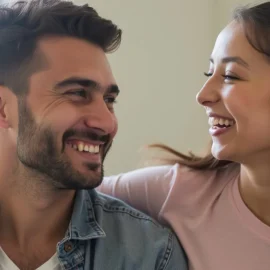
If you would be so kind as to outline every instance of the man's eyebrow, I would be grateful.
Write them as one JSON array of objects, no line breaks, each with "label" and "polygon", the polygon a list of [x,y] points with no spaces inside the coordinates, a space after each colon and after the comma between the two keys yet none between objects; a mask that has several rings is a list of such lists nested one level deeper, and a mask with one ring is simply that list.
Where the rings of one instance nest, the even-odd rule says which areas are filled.
[{"label": "man's eyebrow", "polygon": [[[60,90],[63,88],[73,85],[79,85],[86,88],[90,88],[93,90],[101,90],[102,88],[100,85],[100,84],[93,80],[87,78],[77,77],[71,77],[57,83],[54,87],[55,90]],[[120,91],[117,85],[116,84],[112,84],[107,87],[106,92],[110,93],[114,93],[118,95]]]},{"label": "man's eyebrow", "polygon": [[96,88],[98,87],[97,83],[93,80],[88,79],[79,77],[69,77],[71,78],[64,79],[64,80],[57,83],[54,87],[55,90],[61,90],[59,89],[64,88],[73,85],[79,85],[85,87],[92,88]]},{"label": "man's eyebrow", "polygon": [[110,93],[114,94],[119,95],[120,91],[119,87],[117,85],[113,84],[109,86],[107,90],[108,93]]},{"label": "man's eyebrow", "polygon": [[[240,57],[236,56],[231,56],[233,57],[226,57],[222,59],[222,63],[224,64],[232,62],[236,63],[248,69],[250,68],[248,63],[245,61]],[[210,62],[213,63],[214,63],[214,62],[213,58],[210,58]]]}]

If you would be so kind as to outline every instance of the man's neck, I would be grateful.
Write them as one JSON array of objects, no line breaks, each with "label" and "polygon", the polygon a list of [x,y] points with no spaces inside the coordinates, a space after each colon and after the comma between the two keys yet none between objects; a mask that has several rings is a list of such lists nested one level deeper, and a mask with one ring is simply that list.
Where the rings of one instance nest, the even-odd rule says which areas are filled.
[{"label": "man's neck", "polygon": [[[56,252],[56,244],[65,236],[71,217],[73,207],[73,203],[75,195],[75,191],[65,190],[56,190],[45,185],[46,181],[35,181],[35,179],[25,177],[13,177],[8,184],[0,179],[0,204],[0,245],[10,258],[16,262],[20,261],[20,257],[23,253],[28,262],[35,257],[36,262],[32,262],[33,265],[37,264],[41,264]],[[40,255],[30,256],[36,252]]]}]

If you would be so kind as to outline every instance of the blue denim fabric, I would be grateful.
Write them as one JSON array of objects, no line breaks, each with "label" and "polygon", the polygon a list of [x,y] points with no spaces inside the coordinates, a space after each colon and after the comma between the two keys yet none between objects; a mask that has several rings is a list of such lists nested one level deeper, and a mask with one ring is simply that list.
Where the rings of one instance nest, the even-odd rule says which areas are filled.
[{"label": "blue denim fabric", "polygon": [[183,270],[187,270],[187,263],[185,255],[177,239],[169,229],[163,227],[151,218],[120,201],[114,198],[99,193],[94,190],[83,190],[77,192],[71,221],[66,236],[57,246],[57,253],[62,269],[71,270],[131,270],[167,270],[172,269]]}]

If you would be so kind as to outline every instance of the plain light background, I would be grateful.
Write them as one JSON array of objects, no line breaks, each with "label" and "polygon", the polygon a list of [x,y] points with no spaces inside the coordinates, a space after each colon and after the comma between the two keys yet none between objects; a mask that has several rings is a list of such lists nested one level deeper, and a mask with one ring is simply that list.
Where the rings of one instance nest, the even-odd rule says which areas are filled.
[{"label": "plain light background", "polygon": [[204,71],[208,71],[209,59],[217,34],[230,21],[232,10],[237,6],[250,3],[250,1],[242,0],[195,0],[191,1],[175,0],[90,0],[76,0],[80,4],[87,3],[96,9],[100,15],[110,19],[123,29],[123,40],[120,49],[115,53],[108,56],[115,76],[121,90],[116,110],[119,121],[119,131],[115,139],[114,145],[105,162],[105,174],[109,175],[127,171],[143,166],[145,151],[141,152],[142,146],[152,143],[161,142],[184,152],[191,150],[198,154],[204,149],[209,141],[207,118],[204,111],[196,102],[195,97],[206,79],[203,75]]}]

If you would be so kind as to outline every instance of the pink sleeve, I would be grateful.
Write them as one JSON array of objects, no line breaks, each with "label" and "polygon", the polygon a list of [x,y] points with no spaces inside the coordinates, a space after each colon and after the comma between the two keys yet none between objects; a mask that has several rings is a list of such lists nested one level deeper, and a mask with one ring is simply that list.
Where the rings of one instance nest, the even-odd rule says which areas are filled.
[{"label": "pink sleeve", "polygon": [[174,166],[161,166],[144,168],[115,176],[105,177],[101,185],[96,189],[100,192],[119,198],[137,209],[148,214],[157,220],[160,211],[176,178],[178,168],[178,164]]}]

